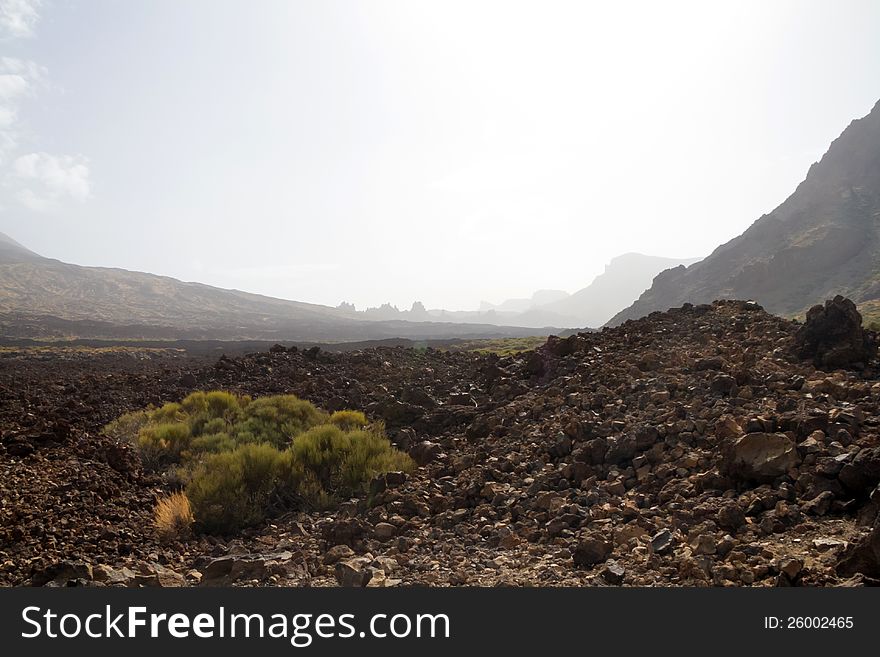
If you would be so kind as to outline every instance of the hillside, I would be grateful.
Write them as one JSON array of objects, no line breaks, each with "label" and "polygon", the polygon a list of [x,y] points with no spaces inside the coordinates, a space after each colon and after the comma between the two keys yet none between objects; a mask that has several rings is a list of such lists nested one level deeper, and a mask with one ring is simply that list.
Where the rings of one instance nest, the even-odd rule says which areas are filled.
[{"label": "hillside", "polygon": [[810,168],[806,178],[784,202],[769,214],[763,216],[741,235],[719,247],[706,259],[687,268],[682,266],[665,271],[655,278],[652,286],[632,305],[612,318],[607,324],[613,325],[688,302],[701,303],[727,298],[747,298],[756,300],[771,312],[787,315],[800,314],[812,305],[840,293],[860,303],[880,298],[880,106],[879,102],[868,115],[852,122],[832,144],[821,160]]},{"label": "hillside", "polygon": [[144,273],[117,269],[78,266],[40,256],[0,233],[0,334],[15,337],[84,337],[178,339],[242,339],[348,341],[398,337],[416,339],[459,337],[519,337],[534,333],[527,329],[470,324],[466,326],[439,322],[373,321],[358,319],[345,311],[319,305],[279,299]]},{"label": "hillside", "polygon": [[31,251],[5,234],[0,233],[0,264],[4,265],[8,264],[19,263],[48,262],[48,260]]}]

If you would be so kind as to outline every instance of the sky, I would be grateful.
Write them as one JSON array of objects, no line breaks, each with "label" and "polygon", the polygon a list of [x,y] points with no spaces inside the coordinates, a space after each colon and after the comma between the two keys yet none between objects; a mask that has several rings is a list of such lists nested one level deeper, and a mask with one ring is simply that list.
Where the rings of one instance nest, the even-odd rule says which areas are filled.
[{"label": "sky", "polygon": [[631,251],[671,257],[705,256],[784,200],[852,119],[865,115],[880,98],[880,3],[873,0],[664,2],[389,0],[150,0],[0,0],[0,230],[43,255],[82,265],[120,267],[329,306],[352,301],[360,309],[389,301],[404,309],[417,299],[430,308],[468,309],[546,288],[574,291],[587,285],[612,257]]}]

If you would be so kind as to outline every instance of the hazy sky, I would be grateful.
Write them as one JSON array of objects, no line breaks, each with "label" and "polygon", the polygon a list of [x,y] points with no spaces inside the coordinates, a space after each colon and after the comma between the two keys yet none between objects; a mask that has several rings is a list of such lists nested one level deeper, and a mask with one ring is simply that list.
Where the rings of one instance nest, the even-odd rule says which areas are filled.
[{"label": "hazy sky", "polygon": [[850,121],[867,113],[880,96],[880,1],[572,2],[201,0],[0,0],[0,230],[46,256],[86,265],[118,266],[317,303],[407,306],[417,298],[430,307],[467,308],[544,288],[578,289],[589,283],[611,257],[629,251],[680,257],[705,255],[782,201]]}]

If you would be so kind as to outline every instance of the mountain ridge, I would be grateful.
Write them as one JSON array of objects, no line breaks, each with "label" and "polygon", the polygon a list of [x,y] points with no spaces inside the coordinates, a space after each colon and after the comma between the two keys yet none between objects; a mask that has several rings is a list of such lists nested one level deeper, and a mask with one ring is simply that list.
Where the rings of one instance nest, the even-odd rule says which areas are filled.
[{"label": "mountain ridge", "polygon": [[690,266],[665,270],[656,276],[651,286],[633,304],[616,315],[608,322],[609,326],[685,303],[703,303],[730,298],[753,299],[773,313],[790,316],[800,314],[814,304],[840,293],[859,303],[880,298],[880,104],[879,100],[868,114],[851,122],[831,144],[821,159],[811,165],[805,178],[778,207],[758,219],[742,234],[719,246],[704,260]]},{"label": "mountain ridge", "polygon": [[157,337],[157,332],[168,339],[255,339],[348,341],[367,339],[404,338],[422,339],[456,337],[524,337],[534,332],[523,327],[476,324],[462,325],[442,322],[371,321],[353,317],[345,311],[325,306],[275,298],[238,290],[223,289],[196,282],[185,282],[171,277],[116,268],[80,266],[40,256],[0,232],[0,331],[16,337],[56,336],[65,327],[78,327],[132,337],[138,335]]}]

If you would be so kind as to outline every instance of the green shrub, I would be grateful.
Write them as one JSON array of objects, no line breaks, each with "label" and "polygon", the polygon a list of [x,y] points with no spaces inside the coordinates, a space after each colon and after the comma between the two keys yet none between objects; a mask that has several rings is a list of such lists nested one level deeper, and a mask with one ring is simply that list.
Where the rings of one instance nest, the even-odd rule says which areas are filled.
[{"label": "green shrub", "polygon": [[207,396],[205,392],[201,391],[196,391],[187,396],[181,403],[181,406],[188,416],[192,416],[207,415]]},{"label": "green shrub", "polygon": [[179,461],[183,453],[190,448],[191,433],[188,424],[179,422],[172,424],[168,423],[164,424],[148,425],[142,428],[138,435],[137,444],[145,463],[152,465],[163,465]]},{"label": "green shrub", "polygon": [[225,432],[230,428],[230,423],[222,418],[214,418],[207,420],[196,428],[195,433],[198,435],[207,435]]},{"label": "green shrub", "polygon": [[226,433],[222,432],[206,434],[192,439],[190,445],[191,453],[197,454],[213,452],[214,453],[234,450],[236,446],[234,439]]},{"label": "green shrub", "polygon": [[309,402],[290,395],[282,395],[256,399],[247,405],[242,421],[235,426],[235,435],[241,443],[267,443],[280,448],[287,447],[298,434],[326,421],[326,414],[320,411]]},{"label": "green shrub", "polygon": [[145,467],[166,470],[165,481],[178,481],[185,489],[198,528],[208,532],[228,533],[262,521],[279,511],[303,507],[329,508],[340,498],[364,493],[370,480],[380,473],[396,470],[411,471],[415,466],[411,459],[391,446],[380,423],[368,424],[365,414],[354,410],[338,411],[330,415],[291,394],[254,399],[221,391],[201,392],[190,393],[183,401],[124,415],[104,428],[105,434],[130,440],[138,446]]},{"label": "green shrub", "polygon": [[198,391],[191,394],[181,402],[181,406],[186,414],[187,421],[194,435],[206,434],[231,431],[236,422],[241,418],[243,408],[250,400],[246,397],[238,397],[230,393],[222,391],[204,392]]},{"label": "green shrub", "polygon": [[335,425],[322,425],[302,434],[295,439],[291,449],[297,462],[302,464],[303,469],[314,476],[315,482],[326,495],[352,495],[363,492],[371,479],[381,473],[400,470],[408,472],[414,470],[414,463],[409,456],[395,449],[386,437],[373,431],[359,429],[345,432]]},{"label": "green shrub", "polygon": [[239,398],[230,393],[222,391],[213,391],[206,394],[207,414],[209,419],[221,419],[231,423],[236,421],[240,416],[242,412],[242,402],[247,398]]},{"label": "green shrub", "polygon": [[138,435],[141,429],[150,422],[150,412],[143,410],[124,414],[104,427],[101,433],[117,440],[124,440],[136,444]]},{"label": "green shrub", "polygon": [[363,428],[368,424],[365,414],[359,411],[349,410],[342,410],[333,412],[330,418],[330,423],[344,430],[349,430]]},{"label": "green shrub", "polygon": [[231,451],[208,455],[195,468],[186,489],[186,494],[192,504],[194,516],[199,527],[207,532],[230,533],[263,521],[272,510],[273,502],[293,497],[297,488],[298,471],[290,452],[278,450],[269,445],[242,445]]},{"label": "green shrub", "polygon": [[172,402],[173,403],[167,403],[158,409],[154,410],[150,415],[150,421],[159,424],[167,424],[181,422],[186,417],[180,404]]},{"label": "green shrub", "polygon": [[411,472],[415,467],[413,460],[406,454],[394,448],[385,436],[366,431],[349,432],[350,449],[341,463],[339,489],[349,494],[354,494],[364,491],[368,483],[377,475],[393,471]]},{"label": "green shrub", "polygon": [[334,477],[340,470],[340,466],[351,450],[351,440],[349,435],[338,427],[333,425],[324,425],[314,428],[300,435],[294,440],[291,450],[296,460],[302,464],[303,468],[314,475],[318,484],[325,490],[330,490],[335,487]]},{"label": "green shrub", "polygon": [[[176,463],[188,455],[186,442],[189,438],[196,440],[194,450],[211,452],[231,449],[240,444],[269,444],[279,448],[286,448],[298,434],[328,421],[328,416],[308,402],[291,395],[281,395],[262,398],[252,401],[250,397],[236,395],[224,391],[198,392],[190,393],[181,403],[172,402],[155,409],[126,414],[105,427],[103,433],[131,441],[139,447],[145,464],[154,467]],[[351,424],[366,421],[362,414],[351,412],[351,417],[340,416],[340,420]],[[167,427],[172,425],[176,427],[169,435]],[[215,437],[221,434],[227,436],[223,439]]]}]

